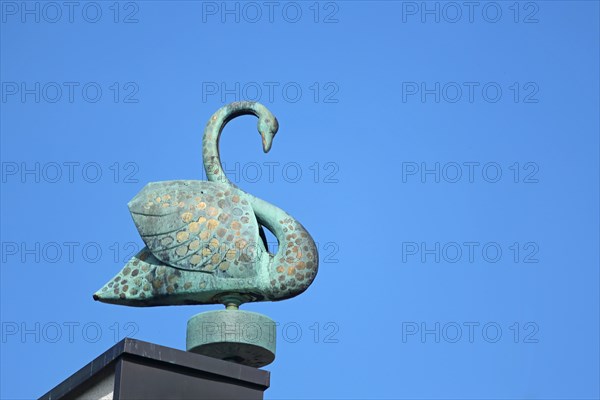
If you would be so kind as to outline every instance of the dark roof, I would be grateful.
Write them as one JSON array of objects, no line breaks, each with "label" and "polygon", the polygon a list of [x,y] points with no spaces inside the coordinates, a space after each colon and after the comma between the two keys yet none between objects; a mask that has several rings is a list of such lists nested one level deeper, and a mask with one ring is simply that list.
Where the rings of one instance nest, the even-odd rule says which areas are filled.
[{"label": "dark roof", "polygon": [[212,379],[256,389],[262,392],[270,386],[270,372],[230,362],[134,339],[125,338],[65,380],[40,398],[47,400],[67,399],[84,391],[95,384],[100,379],[113,370],[118,361],[123,359],[132,360],[139,364],[146,364],[188,375],[200,376],[206,379]]}]

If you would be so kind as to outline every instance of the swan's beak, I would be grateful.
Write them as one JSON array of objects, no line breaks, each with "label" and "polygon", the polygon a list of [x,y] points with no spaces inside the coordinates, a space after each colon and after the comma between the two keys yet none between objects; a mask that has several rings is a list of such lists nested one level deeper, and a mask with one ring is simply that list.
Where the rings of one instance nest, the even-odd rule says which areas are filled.
[{"label": "swan's beak", "polygon": [[262,138],[263,149],[265,153],[268,153],[270,151],[272,144],[272,137],[268,135],[263,135]]}]

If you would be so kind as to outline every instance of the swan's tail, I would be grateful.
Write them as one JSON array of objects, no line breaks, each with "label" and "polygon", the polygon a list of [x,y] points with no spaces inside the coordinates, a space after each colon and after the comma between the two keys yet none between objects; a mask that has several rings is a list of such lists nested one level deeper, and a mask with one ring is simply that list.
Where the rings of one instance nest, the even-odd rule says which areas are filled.
[{"label": "swan's tail", "polygon": [[223,279],[219,280],[212,274],[196,271],[185,270],[166,265],[152,255],[150,251],[145,247],[128,262],[118,274],[109,281],[93,295],[94,300],[106,303],[121,305],[141,307],[179,305],[212,304],[223,304],[223,297],[231,293],[237,293],[244,297],[244,302],[261,301],[265,300],[265,296],[256,290],[257,284],[255,278],[227,278],[227,287],[235,287],[235,290],[224,288]]},{"label": "swan's tail", "polygon": [[191,301],[191,303],[202,303],[202,299],[213,297],[215,293],[209,293],[212,285],[212,277],[208,274],[198,274],[194,276],[195,287],[193,287],[188,271],[180,270],[166,265],[154,257],[146,247],[129,261],[117,275],[108,282],[93,295],[94,300],[112,304],[142,307],[181,304],[185,304],[187,299],[194,299],[200,301]]}]

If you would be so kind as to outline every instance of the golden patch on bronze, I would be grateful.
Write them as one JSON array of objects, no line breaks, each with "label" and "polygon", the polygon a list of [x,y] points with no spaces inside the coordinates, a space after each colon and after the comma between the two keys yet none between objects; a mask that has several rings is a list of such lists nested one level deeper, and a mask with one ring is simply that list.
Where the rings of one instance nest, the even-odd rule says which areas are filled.
[{"label": "golden patch on bronze", "polygon": [[193,214],[190,212],[185,212],[181,214],[181,218],[184,223],[189,223],[193,218]]},{"label": "golden patch on bronze", "polygon": [[189,239],[189,233],[186,231],[181,231],[177,233],[176,238],[179,243],[183,242]]}]

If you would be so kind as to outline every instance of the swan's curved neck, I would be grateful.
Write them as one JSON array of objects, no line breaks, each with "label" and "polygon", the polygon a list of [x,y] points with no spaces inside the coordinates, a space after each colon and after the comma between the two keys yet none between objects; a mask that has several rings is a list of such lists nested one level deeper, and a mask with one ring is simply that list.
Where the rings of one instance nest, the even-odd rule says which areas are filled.
[{"label": "swan's curved neck", "polygon": [[[270,121],[276,124],[276,119],[267,108],[259,103],[243,101],[229,104],[221,108],[212,115],[204,131],[203,144],[203,155],[204,167],[209,181],[214,182],[225,183],[237,187],[234,183],[229,180],[225,173],[220,160],[219,143],[220,137],[223,130],[227,123],[238,116],[247,115],[256,115],[259,119],[259,128],[260,130],[261,120]],[[278,239],[282,237],[284,232],[278,222],[289,217],[285,212],[277,207],[254,196],[242,190],[248,197],[260,223],[266,226]]]},{"label": "swan's curved neck", "polygon": [[261,119],[270,114],[266,108],[258,103],[250,102],[237,102],[226,105],[212,115],[204,131],[203,144],[203,161],[208,180],[214,182],[226,183],[235,186],[226,176],[221,163],[219,149],[219,142],[221,133],[226,124],[234,118],[243,115],[254,115]]},{"label": "swan's curved neck", "polygon": [[[243,115],[256,115],[259,119],[259,130],[261,125],[261,120],[270,121],[276,125],[276,120],[269,110],[259,103],[253,102],[235,102],[221,108],[212,115],[204,131],[203,144],[203,155],[204,167],[209,181],[214,182],[225,183],[237,187],[227,177],[221,163],[219,148],[219,144],[220,136],[226,124],[234,118]],[[284,211],[275,206],[255,197],[242,190],[248,197],[260,223],[266,226],[279,239],[283,234],[282,228],[277,222],[289,216]]]}]

